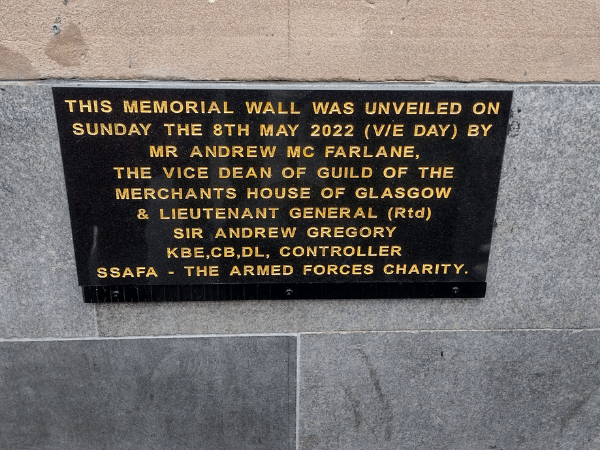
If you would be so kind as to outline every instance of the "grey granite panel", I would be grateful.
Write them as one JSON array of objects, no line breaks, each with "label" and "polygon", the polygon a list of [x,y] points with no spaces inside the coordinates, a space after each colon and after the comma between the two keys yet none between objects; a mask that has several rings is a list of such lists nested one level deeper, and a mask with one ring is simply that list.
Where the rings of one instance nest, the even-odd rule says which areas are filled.
[{"label": "grey granite panel", "polygon": [[[513,116],[506,148],[488,275],[488,294],[484,300],[454,300],[450,299],[263,302],[210,302],[193,304],[117,305],[98,305],[98,328],[101,335],[227,332],[438,329],[571,328],[600,327],[600,183],[600,151],[600,84],[587,85],[504,85],[514,89]],[[461,89],[486,87],[474,84],[460,85]]]},{"label": "grey granite panel", "polygon": [[0,341],[0,448],[15,450],[121,450],[205,449],[216,450],[270,449],[279,450],[295,448],[296,402],[296,338],[292,336],[266,336],[262,337],[238,337],[41,341]]},{"label": "grey granite panel", "polygon": [[[600,327],[600,228],[598,224],[600,209],[600,153],[596,150],[600,137],[600,84],[584,85],[503,85],[514,89],[513,117],[506,149],[488,276],[488,296],[478,300],[429,299],[423,300],[282,301],[252,301],[110,305],[96,306],[98,334],[105,336],[218,333],[248,333],[349,330],[566,328]],[[48,84],[0,83],[0,163],[3,169],[0,173],[0,337],[83,336],[96,334],[93,306],[82,304],[76,278],[66,198],[50,90]],[[432,88],[486,88],[485,84],[461,85],[434,83]]]},{"label": "grey granite panel", "polygon": [[333,449],[424,450],[514,450],[592,450],[600,447],[600,330],[588,331],[519,331],[359,333],[302,335],[300,349],[300,409],[299,448],[303,450]]},{"label": "grey granite panel", "polygon": [[1,83],[0,89],[0,337],[93,336],[97,334],[93,306],[83,304],[76,280],[73,249],[63,173],[50,86],[27,83]]},{"label": "grey granite panel", "polygon": [[[598,327],[600,323],[600,154],[600,85],[543,86],[539,87],[519,86],[515,91],[512,122],[505,155],[488,276],[489,292],[485,303],[490,303],[484,321],[491,326],[520,327]],[[481,319],[466,324],[480,327]]]}]

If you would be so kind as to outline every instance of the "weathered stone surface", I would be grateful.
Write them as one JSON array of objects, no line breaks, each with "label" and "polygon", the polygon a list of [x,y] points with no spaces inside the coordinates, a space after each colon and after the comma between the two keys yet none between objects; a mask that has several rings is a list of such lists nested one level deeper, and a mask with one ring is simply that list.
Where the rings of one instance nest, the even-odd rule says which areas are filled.
[{"label": "weathered stone surface", "polygon": [[296,338],[292,336],[265,336],[261,337],[237,337],[32,341],[3,341],[0,346],[0,447],[17,450],[34,449],[86,450],[109,449],[245,449],[295,449],[296,355]]},{"label": "weathered stone surface", "polygon": [[[117,7],[109,0],[81,0],[75,1],[27,0],[16,5],[11,2],[0,2],[0,12],[6,32],[0,37],[0,44],[13,55],[6,61],[0,60],[0,78],[37,78],[243,80],[385,80],[536,81],[599,81],[600,71],[597,55],[600,51],[599,9],[593,0],[566,3],[557,0],[545,0],[541,2],[489,0],[484,2],[421,0],[363,0],[345,1],[319,0],[211,0],[205,1],[181,0],[176,3],[147,0],[141,8],[137,3],[123,2]],[[20,62],[31,61],[32,69]]]},{"label": "weathered stone surface", "polygon": [[305,450],[332,449],[357,450],[370,449],[417,450],[443,449],[462,450],[491,449],[525,449],[529,450],[566,449],[591,450],[600,447],[600,425],[597,419],[600,412],[600,330],[588,331],[418,332],[319,334],[301,335],[300,408],[299,448]]},{"label": "weathered stone surface", "polygon": [[95,312],[93,306],[82,303],[80,290],[77,285],[68,208],[51,91],[48,85],[2,83],[0,87],[0,213],[0,337],[96,336]]}]

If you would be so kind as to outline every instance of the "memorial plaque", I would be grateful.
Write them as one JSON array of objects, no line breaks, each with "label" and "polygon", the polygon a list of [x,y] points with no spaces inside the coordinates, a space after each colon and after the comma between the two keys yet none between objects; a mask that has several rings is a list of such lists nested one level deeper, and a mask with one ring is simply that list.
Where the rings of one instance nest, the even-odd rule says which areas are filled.
[{"label": "memorial plaque", "polygon": [[504,90],[402,90],[380,86],[361,89],[323,88],[308,90],[285,85],[275,88],[236,88],[224,86],[217,88],[137,88],[53,87],[79,279],[87,302],[235,299],[454,297],[483,297],[497,194],[512,94]]}]

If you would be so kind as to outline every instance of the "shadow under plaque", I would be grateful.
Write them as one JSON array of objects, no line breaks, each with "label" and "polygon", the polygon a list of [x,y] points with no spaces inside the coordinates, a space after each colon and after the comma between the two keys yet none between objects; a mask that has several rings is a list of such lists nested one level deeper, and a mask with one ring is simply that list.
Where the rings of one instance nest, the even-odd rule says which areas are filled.
[{"label": "shadow under plaque", "polygon": [[317,300],[328,299],[359,299],[364,298],[377,299],[400,298],[484,298],[486,289],[486,282],[458,283],[438,282],[440,283],[404,283],[330,284],[322,283],[300,284],[267,284],[245,285],[235,284],[221,285],[217,284],[195,285],[123,286],[82,286],[83,295],[85,303],[197,301],[224,300],[286,300],[309,299]]}]

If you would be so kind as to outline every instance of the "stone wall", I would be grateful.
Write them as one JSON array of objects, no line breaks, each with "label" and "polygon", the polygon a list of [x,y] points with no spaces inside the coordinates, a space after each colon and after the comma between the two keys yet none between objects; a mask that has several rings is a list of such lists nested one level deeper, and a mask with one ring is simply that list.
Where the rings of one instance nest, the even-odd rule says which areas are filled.
[{"label": "stone wall", "polygon": [[526,0],[490,0],[485,2],[424,0],[231,0],[115,2],[104,0],[27,0],[15,5],[9,2],[0,3],[0,15],[4,32],[0,39],[0,79],[67,78],[225,80],[353,80],[368,81],[401,80],[511,81],[518,82],[597,81],[600,75],[597,57],[600,50],[600,6],[593,0],[566,3],[555,0],[533,2]]},{"label": "stone wall", "polygon": [[[598,6],[590,1],[568,4],[557,2],[322,1],[235,1],[115,3],[67,0],[0,5],[4,33],[0,44],[0,115],[0,448],[15,449],[427,449],[595,449],[600,447],[600,226],[600,85]],[[451,90],[455,81],[480,81],[468,87],[482,89],[499,84],[514,91],[488,273],[488,292],[484,299],[310,300],[116,304],[84,304],[76,277],[72,238],[51,86],[78,83],[68,78],[149,80],[162,87],[177,85],[171,80],[304,81],[353,81],[426,80]]]}]

